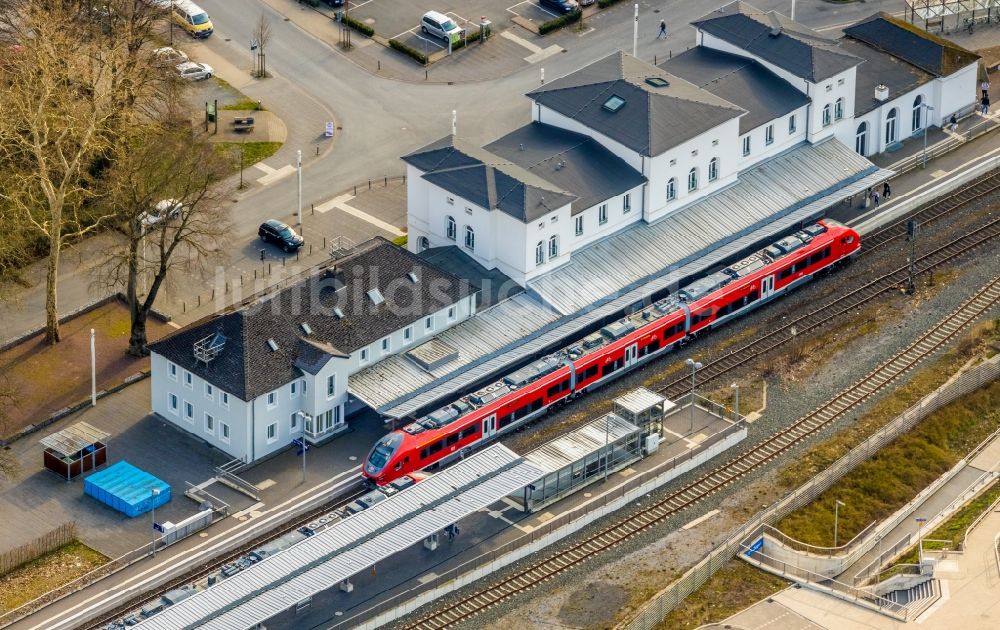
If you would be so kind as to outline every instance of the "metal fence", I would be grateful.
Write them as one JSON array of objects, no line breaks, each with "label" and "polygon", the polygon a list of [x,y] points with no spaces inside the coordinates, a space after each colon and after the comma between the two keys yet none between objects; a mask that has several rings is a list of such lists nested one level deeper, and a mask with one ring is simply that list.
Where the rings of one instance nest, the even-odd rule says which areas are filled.
[{"label": "metal fence", "polygon": [[656,626],[682,601],[707,581],[710,577],[743,549],[745,540],[765,524],[771,525],[811,502],[843,476],[868,459],[884,446],[909,430],[924,418],[944,405],[997,379],[1000,374],[1000,354],[973,368],[953,381],[942,386],[919,401],[811,480],[793,491],[772,506],[758,513],[676,581],[651,599],[632,619],[617,626],[622,630],[650,630]]}]

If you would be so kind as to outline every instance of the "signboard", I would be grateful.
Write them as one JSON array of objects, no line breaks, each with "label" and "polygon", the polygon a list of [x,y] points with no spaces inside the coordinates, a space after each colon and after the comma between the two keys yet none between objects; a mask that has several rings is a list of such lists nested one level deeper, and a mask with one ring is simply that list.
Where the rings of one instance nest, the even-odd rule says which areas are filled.
[{"label": "signboard", "polygon": [[326,122],[325,131],[325,137],[333,137],[334,133],[334,122]]},{"label": "signboard", "polygon": [[755,542],[744,554],[748,556],[752,556],[753,554],[762,550],[764,545],[764,541],[763,537]]},{"label": "signboard", "polygon": [[291,441],[292,446],[294,446],[297,450],[296,454],[300,455],[309,450],[310,446],[306,443],[300,438],[296,438]]}]

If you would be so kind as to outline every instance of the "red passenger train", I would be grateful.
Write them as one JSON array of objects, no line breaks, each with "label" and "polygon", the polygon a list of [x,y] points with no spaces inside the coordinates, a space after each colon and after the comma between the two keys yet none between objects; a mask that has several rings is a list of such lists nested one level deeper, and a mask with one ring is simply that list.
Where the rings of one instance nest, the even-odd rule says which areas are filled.
[{"label": "red passenger train", "polygon": [[858,232],[832,220],[822,220],[776,242],[722,270],[691,283],[666,298],[610,324],[571,345],[546,356],[381,438],[373,447],[362,468],[363,476],[379,485],[446,460],[453,459],[544,413],[548,408],[600,386],[703,332],[745,313],[811,279],[815,275],[855,255],[861,247]]}]

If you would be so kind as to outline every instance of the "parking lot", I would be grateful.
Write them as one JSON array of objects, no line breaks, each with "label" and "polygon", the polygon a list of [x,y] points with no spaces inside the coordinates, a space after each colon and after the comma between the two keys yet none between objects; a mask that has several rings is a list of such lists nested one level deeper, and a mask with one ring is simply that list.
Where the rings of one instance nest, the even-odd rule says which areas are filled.
[{"label": "parking lot", "polygon": [[421,16],[428,11],[432,10],[449,15],[459,26],[468,30],[476,30],[482,17],[492,21],[496,28],[505,26],[510,15],[499,9],[497,2],[489,0],[362,0],[356,3],[351,3],[350,10],[351,16],[372,26],[378,34],[388,38],[395,38],[423,52],[430,54],[447,48],[447,41],[422,33],[419,25]]},{"label": "parking lot", "polygon": [[509,18],[516,16],[527,19],[537,24],[541,24],[550,20],[557,18],[560,14],[549,8],[540,6],[537,0],[525,0],[505,8]]}]

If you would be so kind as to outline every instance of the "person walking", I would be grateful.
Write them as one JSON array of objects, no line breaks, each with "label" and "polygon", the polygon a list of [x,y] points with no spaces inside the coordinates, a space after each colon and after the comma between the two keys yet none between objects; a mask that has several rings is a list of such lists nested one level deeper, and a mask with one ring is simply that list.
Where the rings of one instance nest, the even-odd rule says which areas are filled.
[{"label": "person walking", "polygon": [[988,97],[988,93],[990,85],[988,79],[984,79],[980,84],[980,88],[982,92],[982,97]]},{"label": "person walking", "polygon": [[872,197],[873,203],[876,208],[879,206],[880,200],[879,192],[875,189],[872,193]]},{"label": "person walking", "polygon": [[888,200],[891,195],[891,190],[889,182],[885,181],[883,185],[882,196],[884,199]]},{"label": "person walking", "polygon": [[983,96],[981,100],[981,104],[980,113],[986,115],[989,113],[990,101],[988,94]]},{"label": "person walking", "polygon": [[661,20],[657,37],[657,39],[661,39],[661,38],[665,39],[667,36],[667,26],[665,20]]}]

